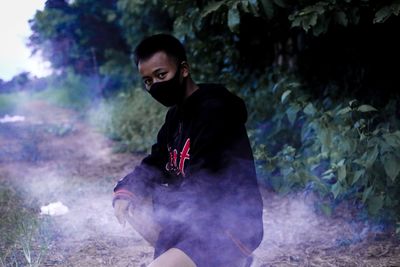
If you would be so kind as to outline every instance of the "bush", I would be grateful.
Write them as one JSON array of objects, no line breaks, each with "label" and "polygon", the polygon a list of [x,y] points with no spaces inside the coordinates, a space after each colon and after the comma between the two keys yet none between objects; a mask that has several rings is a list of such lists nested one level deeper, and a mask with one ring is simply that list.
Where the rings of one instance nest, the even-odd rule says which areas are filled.
[{"label": "bush", "polygon": [[45,100],[49,102],[62,107],[71,108],[77,110],[83,110],[89,107],[89,106],[98,95],[97,82],[95,77],[91,77],[79,75],[74,73],[71,69],[62,75],[54,75],[49,78],[49,84],[47,89],[38,93],[37,97]]},{"label": "bush", "polygon": [[119,141],[117,151],[146,152],[156,140],[157,133],[163,123],[166,110],[143,90],[139,89],[132,89],[131,91],[121,92],[116,96],[107,99],[103,99],[98,106],[89,112],[89,121],[96,126],[109,137],[114,140]]},{"label": "bush", "polygon": [[[400,138],[399,121],[391,110],[393,105],[388,105],[384,110],[378,110],[369,105],[360,103],[356,100],[344,98],[334,101],[327,95],[320,99],[314,99],[308,95],[295,78],[280,74],[281,78],[277,80],[273,74],[259,84],[263,86],[252,93],[258,95],[247,95],[251,128],[249,132],[253,143],[259,177],[265,184],[280,193],[287,193],[296,190],[305,190],[317,192],[322,200],[318,206],[329,215],[342,200],[350,201],[374,217],[389,221],[400,221],[400,204],[399,200],[400,186]],[[259,113],[268,110],[269,114],[264,114],[265,120],[259,120],[263,115]],[[264,100],[264,107],[260,104]]]},{"label": "bush", "polygon": [[29,98],[29,94],[24,92],[15,92],[11,93],[1,93],[0,96],[0,116],[3,116],[7,114],[11,115],[24,105],[24,104]]}]

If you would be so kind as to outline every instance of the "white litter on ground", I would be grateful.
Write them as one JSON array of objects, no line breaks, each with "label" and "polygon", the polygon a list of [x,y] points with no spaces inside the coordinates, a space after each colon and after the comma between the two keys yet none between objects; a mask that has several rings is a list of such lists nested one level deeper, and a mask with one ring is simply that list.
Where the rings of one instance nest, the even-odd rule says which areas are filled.
[{"label": "white litter on ground", "polygon": [[13,116],[9,116],[7,113],[4,117],[0,118],[0,123],[7,123],[14,122],[25,121],[25,118],[26,117],[17,115]]},{"label": "white litter on ground", "polygon": [[56,216],[63,215],[69,212],[69,211],[68,207],[64,205],[61,202],[57,201],[59,202],[54,202],[47,205],[41,207],[41,215],[45,215]]}]

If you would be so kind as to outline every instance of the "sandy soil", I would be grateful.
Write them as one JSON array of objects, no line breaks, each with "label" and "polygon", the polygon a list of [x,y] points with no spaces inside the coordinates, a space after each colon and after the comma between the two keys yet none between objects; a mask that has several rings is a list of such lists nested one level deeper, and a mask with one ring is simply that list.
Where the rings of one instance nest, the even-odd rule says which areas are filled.
[{"label": "sandy soil", "polygon": [[[133,155],[128,153],[116,154],[112,152],[112,143],[82,120],[72,111],[52,106],[42,102],[33,102],[19,110],[19,115],[27,117],[24,122],[0,124],[0,178],[7,179],[18,185],[23,193],[36,200],[39,214],[41,205],[46,205],[52,202],[60,201],[70,209],[68,214],[52,217],[41,215],[47,226],[47,250],[41,266],[145,266],[152,260],[153,250],[132,228],[119,226],[114,216],[111,205],[112,189],[116,181],[130,171],[141,160],[141,155]],[[312,205],[313,197],[300,194],[288,197],[281,197],[271,192],[261,189],[264,199],[264,219],[265,235],[261,246],[255,251],[253,267],[280,266],[400,266],[400,242],[391,231],[383,231],[381,226],[355,220],[352,210],[344,207],[334,216],[328,217],[315,213]]]}]

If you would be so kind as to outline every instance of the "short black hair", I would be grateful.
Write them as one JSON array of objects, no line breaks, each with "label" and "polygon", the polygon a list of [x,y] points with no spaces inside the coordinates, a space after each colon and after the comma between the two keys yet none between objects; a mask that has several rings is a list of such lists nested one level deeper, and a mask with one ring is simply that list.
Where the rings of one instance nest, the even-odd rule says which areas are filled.
[{"label": "short black hair", "polygon": [[185,50],[183,45],[178,39],[171,35],[167,34],[157,34],[146,38],[141,41],[137,46],[134,51],[134,60],[137,67],[139,62],[139,61],[148,59],[149,58],[156,53],[161,51],[165,52],[168,56],[172,57],[176,60],[177,64],[187,60]]}]

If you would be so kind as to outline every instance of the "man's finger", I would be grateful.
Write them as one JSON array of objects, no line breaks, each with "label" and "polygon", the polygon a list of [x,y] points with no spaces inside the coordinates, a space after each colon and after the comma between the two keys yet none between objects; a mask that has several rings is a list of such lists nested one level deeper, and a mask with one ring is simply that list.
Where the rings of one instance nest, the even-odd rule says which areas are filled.
[{"label": "man's finger", "polygon": [[117,218],[119,223],[123,226],[125,226],[126,222],[126,218],[128,210],[129,204],[129,202],[127,201],[117,201],[115,207],[114,213]]},{"label": "man's finger", "polygon": [[125,226],[126,216],[126,210],[122,207],[120,206],[117,213],[117,218],[120,224],[124,226]]},{"label": "man's finger", "polygon": [[126,219],[124,215],[118,215],[117,218],[120,224],[124,227],[125,227],[126,223]]}]

